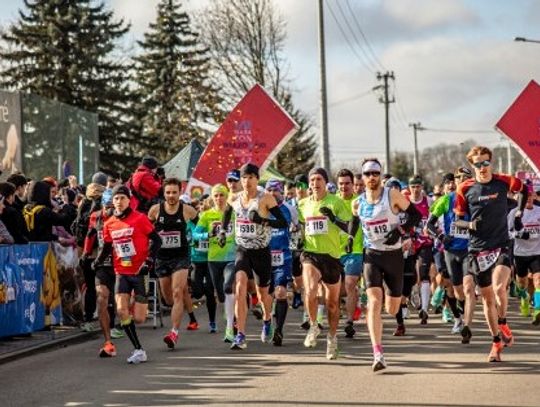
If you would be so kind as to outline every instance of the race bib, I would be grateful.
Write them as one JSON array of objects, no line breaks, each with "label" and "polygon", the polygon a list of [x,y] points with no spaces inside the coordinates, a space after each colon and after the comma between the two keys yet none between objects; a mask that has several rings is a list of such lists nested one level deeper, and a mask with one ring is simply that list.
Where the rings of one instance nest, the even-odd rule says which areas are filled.
[{"label": "race bib", "polygon": [[171,249],[180,248],[181,246],[181,235],[180,231],[160,231],[159,234],[161,238],[162,242],[162,244],[161,248],[166,249]]},{"label": "race bib", "polygon": [[310,217],[306,218],[306,234],[311,236],[318,235],[324,235],[328,234],[328,218],[324,216],[318,217]]},{"label": "race bib", "polygon": [[197,250],[201,252],[208,252],[209,248],[209,241],[207,240],[200,240],[198,243]]},{"label": "race bib", "polygon": [[532,239],[536,239],[540,238],[540,224],[525,224],[524,226],[524,230],[529,233],[529,238]]},{"label": "race bib", "polygon": [[121,239],[123,240],[118,240],[114,241],[114,248],[117,256],[122,259],[125,258],[129,258],[135,256],[137,253],[134,246],[133,241],[132,239]]},{"label": "race bib", "polygon": [[371,240],[381,240],[385,238],[386,234],[390,232],[391,228],[390,224],[388,219],[380,219],[378,220],[365,222],[365,228],[367,237]]},{"label": "race bib", "polygon": [[278,267],[283,265],[284,263],[284,254],[282,250],[273,250],[272,249],[271,254],[272,267]]},{"label": "race bib", "polygon": [[480,272],[488,270],[491,266],[495,264],[499,256],[502,249],[498,249],[483,251],[477,254],[476,257]]},{"label": "race bib", "polygon": [[236,219],[236,234],[238,237],[245,238],[256,238],[257,236],[257,231],[256,224],[247,220]]},{"label": "race bib", "polygon": [[468,229],[464,228],[460,228],[456,226],[454,222],[452,222],[450,226],[450,235],[456,238],[465,239],[469,241],[470,237]]}]

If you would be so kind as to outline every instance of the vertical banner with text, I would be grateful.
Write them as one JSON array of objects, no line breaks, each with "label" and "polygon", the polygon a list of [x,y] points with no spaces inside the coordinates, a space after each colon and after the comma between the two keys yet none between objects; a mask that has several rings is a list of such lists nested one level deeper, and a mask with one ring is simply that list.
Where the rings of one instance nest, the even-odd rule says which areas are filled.
[{"label": "vertical banner with text", "polygon": [[21,112],[20,97],[18,93],[4,91],[0,91],[0,168],[2,172],[1,180],[5,180],[10,174],[22,170],[21,137],[22,128],[21,127]]}]

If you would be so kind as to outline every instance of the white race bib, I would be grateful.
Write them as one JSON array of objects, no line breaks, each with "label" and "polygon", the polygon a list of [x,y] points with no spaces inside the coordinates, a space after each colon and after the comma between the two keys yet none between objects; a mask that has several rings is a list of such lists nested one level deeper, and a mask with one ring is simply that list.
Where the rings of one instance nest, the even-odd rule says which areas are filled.
[{"label": "white race bib", "polygon": [[114,243],[114,247],[117,257],[121,258],[132,257],[136,255],[137,253],[134,246],[133,241],[132,239],[124,239],[120,240],[115,240]]},{"label": "white race bib", "polygon": [[236,219],[236,236],[243,238],[256,238],[257,236],[257,228],[255,223],[251,222],[248,220]]},{"label": "white race bib", "polygon": [[180,231],[160,231],[159,234],[161,238],[162,242],[162,244],[161,248],[166,249],[173,249],[180,248],[181,246],[181,235]]},{"label": "white race bib", "polygon": [[470,235],[468,229],[464,228],[460,228],[455,225],[455,222],[452,222],[450,226],[450,235],[456,238],[464,239],[468,240],[470,239]]},{"label": "white race bib", "polygon": [[272,267],[278,267],[283,265],[284,263],[284,254],[282,250],[273,250],[272,249],[271,254]]},{"label": "white race bib", "polygon": [[209,246],[209,241],[207,240],[200,240],[198,243],[197,250],[201,252],[208,252]]},{"label": "white race bib", "polygon": [[369,221],[365,222],[366,236],[371,240],[375,241],[384,239],[387,233],[389,233],[391,229],[390,223],[388,219],[378,219],[380,220]]},{"label": "white race bib", "polygon": [[540,238],[540,224],[525,224],[524,226],[524,230],[529,233],[530,239],[536,239]]},{"label": "white race bib", "polygon": [[328,218],[324,216],[320,216],[316,217],[310,217],[306,218],[306,234],[311,236],[318,235],[324,235],[328,234]]},{"label": "white race bib", "polygon": [[499,247],[499,249],[491,250],[484,251],[477,254],[476,257],[480,272],[486,271],[494,264],[495,264],[499,257],[501,250]]}]

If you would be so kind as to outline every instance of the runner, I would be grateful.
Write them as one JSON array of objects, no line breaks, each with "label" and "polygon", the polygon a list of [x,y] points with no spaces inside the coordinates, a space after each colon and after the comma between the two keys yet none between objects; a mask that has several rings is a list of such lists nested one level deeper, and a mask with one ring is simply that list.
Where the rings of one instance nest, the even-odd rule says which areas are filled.
[{"label": "runner", "polygon": [[[389,314],[396,315],[401,309],[400,305],[403,288],[404,261],[401,240],[407,231],[417,225],[421,218],[419,211],[398,190],[385,188],[381,184],[381,163],[375,158],[363,160],[362,169],[366,190],[354,203],[353,212],[352,233],[360,220],[364,238],[364,276],[366,284],[368,299],[367,322],[373,349],[374,362],[371,369],[376,372],[386,368],[386,363],[384,359],[382,343],[382,321],[381,314],[383,298],[383,280],[387,288],[385,300],[386,309]],[[405,223],[400,224],[399,211],[407,214]]]},{"label": "runner", "polygon": [[275,328],[273,338],[273,344],[276,346],[282,346],[283,338],[283,329],[288,310],[287,291],[287,286],[292,280],[292,256],[290,248],[290,229],[296,229],[298,225],[298,214],[296,209],[284,201],[282,183],[278,180],[270,179],[266,184],[266,191],[274,196],[281,212],[287,223],[287,227],[283,228],[273,228],[270,244],[272,259],[272,288],[275,300],[274,306]]},{"label": "runner", "polygon": [[[96,259],[93,264],[95,269],[97,265],[102,264],[112,251],[113,259],[113,266],[116,276],[115,290],[116,296],[117,314],[121,321],[121,325],[135,349],[126,361],[131,364],[136,364],[147,361],[147,355],[139,341],[134,322],[140,323],[144,322],[147,316],[148,306],[147,292],[145,284],[145,276],[153,265],[153,259],[161,245],[161,240],[146,215],[130,209],[130,190],[125,186],[121,185],[114,188],[112,193],[114,209],[113,215],[105,223],[103,229],[103,246],[99,251]],[[132,318],[129,311],[129,303],[133,291],[135,301]]]},{"label": "runner", "polygon": [[194,240],[198,247],[202,248],[208,245],[208,266],[213,285],[217,293],[217,297],[219,302],[224,304],[226,319],[226,327],[223,342],[232,343],[234,339],[234,307],[235,303],[234,286],[235,273],[234,268],[235,251],[234,232],[232,224],[229,224],[226,234],[226,239],[225,244],[222,248],[218,243],[218,236],[222,229],[222,220],[227,204],[227,199],[229,195],[229,190],[222,184],[215,184],[211,191],[211,196],[214,206],[201,213],[197,226],[193,235]]},{"label": "runner", "polygon": [[[512,332],[507,323],[506,316],[508,299],[506,290],[510,275],[510,260],[508,254],[508,246],[509,234],[506,220],[508,211],[507,191],[520,192],[518,210],[514,213],[516,227],[521,223],[521,218],[526,202],[527,190],[520,180],[509,175],[493,174],[491,165],[492,153],[487,147],[475,146],[467,153],[467,159],[474,169],[475,178],[458,185],[455,210],[459,220],[455,222],[456,226],[469,229],[470,236],[469,251],[469,268],[480,288],[486,320],[493,339],[492,347],[488,357],[489,362],[499,362],[504,345],[511,346],[514,340]],[[462,219],[467,215],[471,216],[469,221]]]},{"label": "runner", "polygon": [[189,244],[187,238],[187,221],[197,222],[197,211],[189,205],[180,202],[181,182],[175,178],[168,178],[163,183],[165,202],[153,205],[148,212],[148,217],[153,224],[163,243],[157,253],[156,265],[155,269],[166,304],[172,304],[171,316],[172,330],[162,339],[168,347],[173,350],[178,341],[178,334],[184,310],[184,297],[187,293],[188,275],[191,262]]},{"label": "runner", "polygon": [[[223,218],[223,225],[218,237],[221,247],[226,245],[226,234],[233,211],[235,215],[235,235],[236,245],[235,275],[236,286],[235,309],[238,332],[230,349],[242,350],[247,347],[245,332],[247,311],[247,304],[245,300],[247,293],[248,279],[254,278],[258,298],[263,307],[263,327],[261,335],[262,342],[269,342],[273,339],[271,312],[272,298],[268,292],[271,281],[271,255],[269,245],[271,237],[271,228],[282,228],[288,226],[273,196],[257,189],[259,178],[259,169],[255,164],[247,163],[242,166],[240,170],[243,191],[234,196],[229,196],[228,205]],[[270,213],[276,219],[269,219]]]},{"label": "runner", "polygon": [[[294,310],[304,305],[302,298],[303,283],[302,276],[302,267],[300,259],[303,247],[303,237],[301,228],[292,231],[291,238],[291,248],[293,257],[292,264],[292,273],[294,282],[293,287],[293,298],[291,306]],[[298,213],[298,204],[300,201],[308,196],[309,182],[306,175],[300,174],[295,177],[296,196],[294,200],[294,205]],[[302,326],[305,330],[309,329],[309,323],[306,312],[304,312],[304,320]]]},{"label": "runner", "polygon": [[315,348],[320,331],[317,318],[318,291],[320,283],[324,288],[329,327],[327,338],[327,359],[336,359],[338,355],[338,348],[336,332],[339,320],[339,298],[343,268],[339,261],[341,248],[340,233],[348,230],[348,222],[351,216],[344,203],[340,198],[327,192],[326,187],[328,180],[327,172],[322,168],[314,168],[309,173],[309,184],[313,194],[299,202],[299,221],[305,224],[305,245],[301,258],[305,288],[305,299],[310,325],[303,346]]},{"label": "runner", "polygon": [[[341,233],[341,248],[340,261],[343,266],[345,275],[345,279],[344,283],[346,296],[346,306],[347,320],[344,330],[347,338],[353,338],[356,332],[353,326],[353,321],[360,318],[355,318],[355,311],[360,310],[357,306],[358,300],[358,284],[363,266],[363,237],[360,227],[353,240],[352,249],[348,246],[349,244],[348,233]],[[357,197],[353,191],[354,175],[349,169],[343,169],[338,172],[337,176],[339,192],[339,196],[343,200],[345,207],[350,213],[350,217],[352,217],[352,203]]]}]

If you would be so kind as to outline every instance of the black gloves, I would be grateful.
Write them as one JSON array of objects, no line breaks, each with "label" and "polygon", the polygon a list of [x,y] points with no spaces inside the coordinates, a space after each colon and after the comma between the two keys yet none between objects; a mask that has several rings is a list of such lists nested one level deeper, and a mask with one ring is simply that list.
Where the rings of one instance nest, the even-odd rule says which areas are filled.
[{"label": "black gloves", "polygon": [[327,207],[320,207],[319,210],[321,214],[329,218],[330,222],[335,223],[336,217],[331,209]]},{"label": "black gloves", "polygon": [[222,249],[226,244],[226,233],[223,231],[222,231],[218,234],[217,239],[218,246],[219,245]]},{"label": "black gloves", "polygon": [[516,236],[514,236],[518,239],[527,240],[530,238],[530,233],[527,231],[523,231],[520,233],[516,234]]},{"label": "black gloves", "polygon": [[514,230],[516,231],[520,231],[522,230],[524,226],[522,222],[521,216],[518,216],[514,218]]},{"label": "black gloves", "polygon": [[382,244],[389,245],[393,245],[397,243],[402,236],[402,233],[397,227],[389,232],[385,235],[386,240],[382,242],[384,243]]}]

